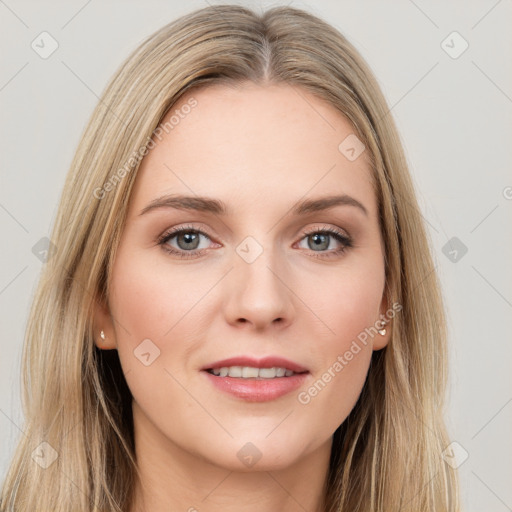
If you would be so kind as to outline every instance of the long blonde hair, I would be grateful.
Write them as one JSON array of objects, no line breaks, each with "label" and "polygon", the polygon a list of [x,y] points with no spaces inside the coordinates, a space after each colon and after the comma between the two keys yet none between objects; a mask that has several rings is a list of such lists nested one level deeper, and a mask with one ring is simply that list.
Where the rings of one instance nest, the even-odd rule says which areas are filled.
[{"label": "long blonde hair", "polygon": [[[95,301],[105,301],[109,292],[109,279],[139,163],[163,117],[184,93],[209,84],[250,81],[261,84],[284,83],[304,89],[333,106],[352,122],[357,137],[365,144],[370,158],[385,250],[386,290],[389,303],[400,303],[403,309],[393,320],[392,339],[386,348],[373,354],[367,381],[355,408],[334,434],[324,511],[365,512],[453,512],[459,509],[456,475],[442,460],[441,453],[447,444],[442,415],[446,372],[446,331],[442,299],[425,229],[395,124],[374,76],[354,47],[333,26],[302,10],[278,6],[260,14],[240,6],[220,5],[197,10],[167,25],[151,36],[127,59],[108,85],[83,135],[68,174],[52,236],[55,247],[44,268],[29,317],[23,355],[23,405],[26,424],[2,489],[0,511],[26,512],[128,511],[138,473],[135,457],[130,393],[116,351],[101,351],[94,345],[92,324]],[[37,454],[45,453],[45,465],[37,464]]]}]

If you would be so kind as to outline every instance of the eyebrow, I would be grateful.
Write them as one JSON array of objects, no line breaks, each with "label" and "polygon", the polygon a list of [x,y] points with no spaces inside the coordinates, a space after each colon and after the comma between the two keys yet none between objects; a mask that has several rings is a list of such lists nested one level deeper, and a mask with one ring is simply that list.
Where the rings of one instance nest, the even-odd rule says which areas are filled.
[{"label": "eyebrow", "polygon": [[[172,208],[182,210],[188,210],[212,213],[218,215],[226,215],[230,212],[223,201],[212,198],[197,196],[173,195],[165,195],[152,200],[138,215],[142,215],[153,210],[163,208]],[[292,214],[299,215],[326,210],[338,206],[354,206],[368,216],[368,212],[364,205],[354,198],[345,194],[340,195],[333,195],[312,199],[308,199],[300,201],[294,204],[291,209]]]}]

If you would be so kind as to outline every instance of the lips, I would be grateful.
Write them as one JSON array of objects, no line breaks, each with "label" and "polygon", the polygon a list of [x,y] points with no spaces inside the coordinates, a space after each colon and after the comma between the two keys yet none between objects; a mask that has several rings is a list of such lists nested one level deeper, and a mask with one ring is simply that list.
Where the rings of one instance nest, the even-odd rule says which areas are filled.
[{"label": "lips", "polygon": [[261,359],[244,356],[216,361],[203,367],[201,372],[214,387],[224,393],[249,402],[263,402],[276,399],[288,394],[295,390],[303,384],[310,373],[306,368],[292,361],[279,357],[270,356]]}]

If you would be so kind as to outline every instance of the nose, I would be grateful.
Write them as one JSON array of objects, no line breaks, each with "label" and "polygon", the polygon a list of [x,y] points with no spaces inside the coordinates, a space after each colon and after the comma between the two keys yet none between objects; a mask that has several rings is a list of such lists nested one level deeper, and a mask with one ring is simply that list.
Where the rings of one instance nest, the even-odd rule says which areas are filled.
[{"label": "nose", "polygon": [[256,260],[251,263],[246,262],[235,253],[234,269],[230,273],[225,306],[225,314],[227,322],[237,327],[250,326],[254,329],[261,330],[272,326],[283,328],[292,323],[295,310],[293,302],[293,293],[287,285],[287,275],[285,263],[277,260],[270,250],[265,250]]}]

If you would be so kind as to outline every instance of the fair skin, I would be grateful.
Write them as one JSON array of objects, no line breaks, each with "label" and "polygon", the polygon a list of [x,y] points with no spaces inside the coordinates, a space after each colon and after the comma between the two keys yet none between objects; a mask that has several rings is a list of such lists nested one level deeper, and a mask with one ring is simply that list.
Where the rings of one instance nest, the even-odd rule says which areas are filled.
[{"label": "fair skin", "polygon": [[[136,502],[130,512],[196,511],[247,511],[321,511],[333,433],[353,409],[366,378],[372,351],[384,348],[391,332],[371,338],[307,404],[297,398],[323,376],[365,328],[372,326],[386,310],[384,256],[377,209],[366,153],[350,162],[337,147],[354,129],[337,110],[309,93],[286,85],[215,85],[187,94],[172,108],[172,113],[192,95],[198,103],[143,159],[129,203],[128,213],[111,276],[111,293],[107,305],[97,307],[95,326],[106,333],[106,340],[97,339],[98,348],[117,350],[132,395],[136,454],[143,484],[136,488]],[[271,355],[285,358],[307,369],[299,388],[271,400],[255,401],[232,395],[211,384],[212,376],[202,369],[210,363],[236,356],[264,357]],[[140,214],[153,200],[169,194],[214,198],[226,204],[226,214],[158,206]],[[344,194],[360,202],[366,210],[352,204],[338,204],[328,209],[296,214],[291,209],[297,201]],[[143,349],[147,361],[157,346],[161,354],[146,366],[133,352],[146,339],[152,340]],[[172,227],[187,227],[189,236],[177,235],[158,245],[158,239]],[[353,241],[339,253],[345,244],[324,231],[332,228]],[[165,247],[195,256],[186,259],[165,251]],[[258,255],[251,263],[241,255]],[[252,244],[238,246],[250,235]]]}]

